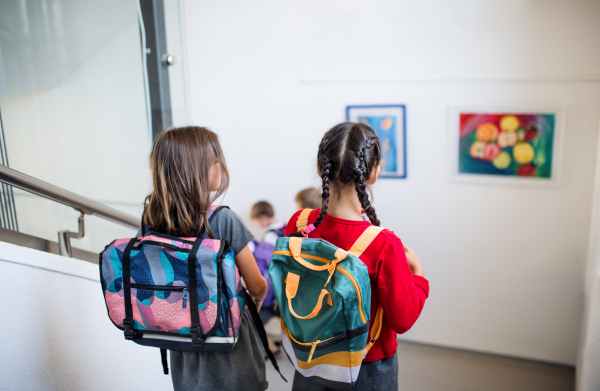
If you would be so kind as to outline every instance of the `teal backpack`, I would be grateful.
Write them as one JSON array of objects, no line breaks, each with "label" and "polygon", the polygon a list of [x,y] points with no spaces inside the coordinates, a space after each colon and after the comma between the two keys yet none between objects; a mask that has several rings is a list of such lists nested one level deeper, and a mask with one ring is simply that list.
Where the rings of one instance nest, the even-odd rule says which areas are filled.
[{"label": "teal backpack", "polygon": [[[347,252],[324,240],[305,237],[282,237],[277,240],[269,270],[275,296],[281,312],[282,342],[285,351],[298,372],[316,383],[336,389],[353,389],[364,357],[380,335],[383,312],[381,308],[377,309],[370,337],[369,332],[371,297],[370,281],[367,266],[358,258],[375,238],[385,228],[370,226]],[[305,209],[300,213],[297,224],[298,230],[304,234],[311,209]]]}]

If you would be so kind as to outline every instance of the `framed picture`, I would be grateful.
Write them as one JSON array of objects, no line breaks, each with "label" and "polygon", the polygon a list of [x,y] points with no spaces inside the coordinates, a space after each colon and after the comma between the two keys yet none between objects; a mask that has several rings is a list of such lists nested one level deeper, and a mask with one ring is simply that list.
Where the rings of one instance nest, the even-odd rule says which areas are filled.
[{"label": "framed picture", "polygon": [[406,112],[404,105],[357,105],[346,107],[346,117],[348,121],[361,122],[368,124],[377,134],[381,143],[381,178],[406,178]]},{"label": "framed picture", "polygon": [[451,159],[452,177],[459,180],[494,183],[520,184],[557,185],[559,180],[563,109],[489,108],[453,108],[451,112]]}]

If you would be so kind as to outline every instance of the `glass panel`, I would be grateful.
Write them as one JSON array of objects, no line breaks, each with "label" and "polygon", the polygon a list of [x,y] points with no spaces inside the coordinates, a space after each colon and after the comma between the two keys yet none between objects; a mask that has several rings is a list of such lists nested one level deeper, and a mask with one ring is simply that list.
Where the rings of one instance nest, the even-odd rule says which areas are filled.
[{"label": "glass panel", "polygon": [[[64,0],[16,0],[0,2],[0,100],[10,167],[83,196],[103,203],[137,217],[141,212],[141,204],[152,186],[147,161],[151,145],[150,133],[147,121],[145,89],[137,5],[135,1],[111,0],[68,1]],[[15,195],[20,231],[56,242],[57,231],[65,229],[76,230],[78,213],[67,207],[45,200],[16,189]],[[169,41],[169,50],[173,51],[177,63],[171,67],[174,115],[178,124],[187,123],[187,105],[179,1],[167,0],[165,4],[168,32],[174,35]],[[131,236],[136,231],[92,216],[86,216],[86,238],[72,241],[73,246],[98,252],[113,238]]]}]

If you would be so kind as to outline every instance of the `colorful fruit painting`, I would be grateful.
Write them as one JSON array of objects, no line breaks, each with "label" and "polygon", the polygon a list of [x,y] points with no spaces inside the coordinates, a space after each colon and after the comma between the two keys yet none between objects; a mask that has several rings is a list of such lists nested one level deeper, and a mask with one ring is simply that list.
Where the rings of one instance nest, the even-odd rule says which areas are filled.
[{"label": "colorful fruit painting", "polygon": [[556,117],[555,113],[533,113],[529,114],[505,113],[459,113],[459,128],[460,134],[458,172],[468,174],[480,174],[542,178],[551,178]]}]

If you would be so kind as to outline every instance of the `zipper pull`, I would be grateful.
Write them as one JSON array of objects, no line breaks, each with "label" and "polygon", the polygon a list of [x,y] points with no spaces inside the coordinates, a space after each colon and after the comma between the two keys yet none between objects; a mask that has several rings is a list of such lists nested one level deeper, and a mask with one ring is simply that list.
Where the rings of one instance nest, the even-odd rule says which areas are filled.
[{"label": "zipper pull", "polygon": [[183,291],[183,298],[182,307],[184,310],[187,306],[187,302],[189,297],[189,293],[187,288],[184,288]]},{"label": "zipper pull", "polygon": [[322,341],[318,340],[314,342],[313,341],[312,345],[307,362],[308,363],[310,363],[312,359],[312,357],[316,348],[317,344],[318,344]]}]

